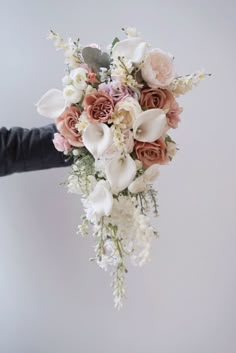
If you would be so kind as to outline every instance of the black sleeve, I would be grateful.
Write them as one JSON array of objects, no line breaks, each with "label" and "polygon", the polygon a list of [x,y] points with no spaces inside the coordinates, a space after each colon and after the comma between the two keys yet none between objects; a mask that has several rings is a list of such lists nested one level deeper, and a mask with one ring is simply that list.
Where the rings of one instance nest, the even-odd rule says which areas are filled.
[{"label": "black sleeve", "polygon": [[66,157],[62,152],[58,152],[55,148],[52,141],[54,133],[57,132],[55,124],[51,124],[40,128],[27,129],[16,127],[10,129],[2,128],[0,130],[0,176],[3,176],[18,172],[32,171],[37,170],[59,167],[71,165],[71,162],[64,161]]}]

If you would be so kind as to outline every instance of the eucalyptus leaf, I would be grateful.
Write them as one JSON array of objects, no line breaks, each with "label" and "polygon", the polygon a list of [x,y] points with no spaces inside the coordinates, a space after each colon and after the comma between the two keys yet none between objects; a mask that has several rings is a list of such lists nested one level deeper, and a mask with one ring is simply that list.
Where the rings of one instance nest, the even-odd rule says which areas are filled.
[{"label": "eucalyptus leaf", "polygon": [[83,59],[84,57],[84,62],[92,69],[96,72],[102,67],[109,68],[111,60],[111,59],[108,53],[104,52],[97,48],[87,47],[85,47],[82,51]]},{"label": "eucalyptus leaf", "polygon": [[167,142],[170,142],[175,143],[175,140],[174,142],[168,134],[165,138],[166,143]]}]

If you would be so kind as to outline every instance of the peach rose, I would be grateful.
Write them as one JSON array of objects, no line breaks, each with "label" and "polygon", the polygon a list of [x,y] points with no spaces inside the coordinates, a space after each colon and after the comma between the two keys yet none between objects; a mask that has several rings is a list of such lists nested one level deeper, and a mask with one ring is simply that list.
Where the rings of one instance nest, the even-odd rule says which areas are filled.
[{"label": "peach rose", "polygon": [[104,92],[99,91],[92,94],[87,95],[84,100],[83,105],[83,106],[86,111],[88,119],[89,120],[94,123],[103,123],[109,120],[113,111],[114,107],[114,103],[112,99],[109,95]]},{"label": "peach rose", "polygon": [[149,89],[144,89],[141,91],[140,104],[142,106],[148,109],[158,108],[163,110],[168,109],[168,111],[166,115],[168,124],[170,128],[176,128],[178,127],[178,123],[180,120],[179,115],[182,111],[183,109],[179,107],[178,103],[176,102],[175,98],[171,92],[166,89],[160,89],[147,88]]},{"label": "peach rose", "polygon": [[92,84],[97,83],[99,82],[97,78],[97,74],[93,72],[89,72],[87,76],[87,81],[85,82],[90,83]]},{"label": "peach rose", "polygon": [[135,141],[134,148],[137,158],[142,162],[144,167],[148,167],[154,164],[164,164],[168,163],[169,159],[167,155],[167,147],[165,142],[163,138],[162,137],[151,143],[147,142],[143,142]]},{"label": "peach rose", "polygon": [[58,130],[64,138],[68,140],[69,143],[73,146],[79,147],[83,146],[82,137],[81,133],[77,131],[76,124],[78,123],[81,113],[79,109],[75,106],[73,106],[66,108],[66,109],[62,115],[56,119],[56,125]]},{"label": "peach rose", "polygon": [[169,54],[165,52],[160,49],[155,48],[150,51],[146,57],[142,66],[141,71],[142,77],[149,87],[153,88],[164,87],[169,85],[174,78],[175,74],[173,64],[173,59]]},{"label": "peach rose", "polygon": [[167,118],[168,124],[171,128],[176,128],[178,127],[178,123],[182,120],[179,118],[179,114],[182,113],[183,109],[182,107],[179,107],[178,103],[174,100],[172,103],[172,105],[169,110],[167,114]]}]

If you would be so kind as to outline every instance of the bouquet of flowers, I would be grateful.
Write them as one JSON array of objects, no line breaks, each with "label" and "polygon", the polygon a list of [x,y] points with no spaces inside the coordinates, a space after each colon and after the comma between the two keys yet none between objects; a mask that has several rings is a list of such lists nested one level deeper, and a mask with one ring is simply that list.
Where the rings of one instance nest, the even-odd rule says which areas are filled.
[{"label": "bouquet of flowers", "polygon": [[96,44],[83,46],[79,39],[75,41],[65,41],[52,30],[49,36],[53,41],[57,49],[64,49],[66,68],[62,90],[52,89],[43,95],[37,104],[37,110],[41,115],[55,119],[58,131],[53,140],[55,147],[69,158],[73,158],[72,170],[67,183],[69,191],[80,194],[85,213],[78,231],[83,235],[88,234],[90,226],[95,240],[95,261],[104,270],[111,269],[115,308],[121,308],[125,293],[124,279],[127,272],[127,259],[130,258],[132,264],[142,266],[149,260],[152,240],[158,235],[153,228],[149,216],[151,209],[158,215],[157,193],[152,184],[159,175],[159,166],[167,164],[172,160],[178,149],[175,142],[170,136],[170,131],[177,128],[182,110],[177,102],[176,98],[192,89],[206,74],[202,71],[179,77],[174,70],[174,59],[172,55],[158,48],[154,48],[142,38],[135,28],[124,29],[126,38],[122,40],[116,38],[104,51]]}]

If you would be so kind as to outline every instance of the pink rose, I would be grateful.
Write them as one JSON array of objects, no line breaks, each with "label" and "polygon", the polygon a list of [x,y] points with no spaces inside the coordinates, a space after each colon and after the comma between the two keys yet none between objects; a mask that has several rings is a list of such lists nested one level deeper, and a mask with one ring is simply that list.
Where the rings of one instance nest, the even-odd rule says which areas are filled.
[{"label": "pink rose", "polygon": [[134,148],[137,157],[143,164],[146,168],[154,164],[164,164],[168,163],[169,159],[167,153],[167,147],[165,142],[163,138],[162,137],[151,143],[147,142],[145,142],[135,141]]},{"label": "pink rose", "polygon": [[73,146],[79,147],[83,146],[82,136],[80,132],[77,131],[76,124],[78,123],[81,113],[79,109],[75,106],[70,106],[72,107],[68,107],[60,117],[56,119],[56,125],[58,130],[64,138],[68,140],[69,143]]},{"label": "pink rose", "polygon": [[141,71],[142,77],[149,87],[153,88],[164,87],[169,85],[175,76],[174,68],[173,63],[173,58],[167,53],[161,50],[156,48],[151,50],[145,59]]},{"label": "pink rose", "polygon": [[128,87],[120,84],[115,86],[110,84],[103,83],[99,85],[99,91],[105,91],[108,95],[112,97],[113,101],[116,103],[125,98],[129,96],[131,96],[135,99],[135,95],[132,90]]},{"label": "pink rose", "polygon": [[59,152],[64,152],[66,154],[70,151],[72,147],[71,146],[69,142],[59,133],[54,133],[54,139],[52,140],[55,147]]},{"label": "pink rose", "polygon": [[92,122],[95,123],[103,123],[107,121],[108,121],[112,114],[114,109],[114,103],[112,99],[107,93],[103,92],[99,91],[101,92],[97,92],[87,95],[85,98],[83,102],[83,106],[86,111],[88,119]]},{"label": "pink rose", "polygon": [[149,109],[153,109],[158,108],[163,110],[168,109],[168,111],[166,115],[168,124],[170,128],[176,128],[178,127],[178,123],[180,120],[179,115],[183,110],[184,109],[180,108],[174,97],[172,93],[166,89],[161,89],[147,88],[149,89],[144,89],[141,91],[140,104],[141,106],[146,108]]}]

